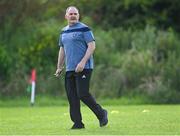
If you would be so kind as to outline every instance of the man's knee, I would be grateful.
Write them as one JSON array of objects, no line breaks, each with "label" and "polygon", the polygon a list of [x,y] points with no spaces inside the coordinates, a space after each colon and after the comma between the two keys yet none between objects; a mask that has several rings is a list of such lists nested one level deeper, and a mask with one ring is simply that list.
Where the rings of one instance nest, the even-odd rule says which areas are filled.
[{"label": "man's knee", "polygon": [[91,94],[88,93],[84,94],[79,94],[78,96],[80,100],[84,100],[88,98],[90,95]]}]

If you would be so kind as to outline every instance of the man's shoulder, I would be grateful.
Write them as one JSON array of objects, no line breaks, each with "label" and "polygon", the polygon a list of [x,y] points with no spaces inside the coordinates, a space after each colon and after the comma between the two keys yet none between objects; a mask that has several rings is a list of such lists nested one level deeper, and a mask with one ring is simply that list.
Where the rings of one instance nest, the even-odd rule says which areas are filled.
[{"label": "man's shoulder", "polygon": [[70,29],[69,25],[66,26],[61,29],[61,31],[65,31],[71,29],[85,28],[89,28],[88,25],[85,24],[81,22],[78,22],[78,23],[75,27],[71,28]]},{"label": "man's shoulder", "polygon": [[66,26],[61,29],[61,34],[63,33],[76,32],[80,32],[78,31],[83,32],[91,31],[91,29],[85,24],[81,22],[78,22],[75,26],[71,27],[69,27],[69,25]]},{"label": "man's shoulder", "polygon": [[85,24],[81,22],[79,22],[79,26],[81,27],[85,27],[89,28],[88,25]]},{"label": "man's shoulder", "polygon": [[80,21],[78,25],[78,29],[79,29],[85,32],[87,31],[91,31],[91,30],[88,25],[85,24],[81,22]]},{"label": "man's shoulder", "polygon": [[60,30],[62,31],[66,31],[69,27],[68,25],[64,27]]}]

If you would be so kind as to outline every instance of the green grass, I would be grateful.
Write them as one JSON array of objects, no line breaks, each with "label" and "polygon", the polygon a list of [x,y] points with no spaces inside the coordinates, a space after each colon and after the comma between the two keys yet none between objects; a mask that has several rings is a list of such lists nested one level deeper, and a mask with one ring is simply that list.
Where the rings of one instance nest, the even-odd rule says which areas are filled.
[{"label": "green grass", "polygon": [[68,106],[40,107],[37,106],[33,107],[0,107],[0,135],[53,135],[113,135],[125,135],[123,134],[130,135],[132,134],[137,135],[176,135],[180,134],[180,105],[141,105],[135,106],[137,105],[119,106],[105,106],[109,113],[109,122],[108,126],[101,128],[100,129],[98,121],[93,114],[86,106],[82,106],[82,111],[83,121],[85,124],[86,129],[80,130],[72,130],[68,129],[73,125],[69,118],[68,110]]},{"label": "green grass", "polygon": [[[129,97],[113,98],[115,99],[105,98],[101,98],[97,99],[98,102],[104,105],[135,105],[150,104],[153,102],[149,100],[149,99],[143,96],[135,96],[131,97],[127,96]],[[65,96],[64,98],[60,97],[44,96],[36,96],[35,101],[35,105],[38,106],[67,106],[68,104],[67,98]],[[6,98],[1,97],[0,100],[0,107],[26,107],[30,105],[30,97],[26,97]]]}]

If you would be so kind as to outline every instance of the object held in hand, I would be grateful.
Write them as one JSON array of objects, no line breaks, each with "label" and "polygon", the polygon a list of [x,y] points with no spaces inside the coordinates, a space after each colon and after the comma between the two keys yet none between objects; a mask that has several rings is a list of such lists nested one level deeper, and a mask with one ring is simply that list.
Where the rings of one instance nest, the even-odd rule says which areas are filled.
[{"label": "object held in hand", "polygon": [[63,68],[58,68],[60,69],[57,69],[55,74],[53,74],[57,77],[59,77],[62,72]]}]

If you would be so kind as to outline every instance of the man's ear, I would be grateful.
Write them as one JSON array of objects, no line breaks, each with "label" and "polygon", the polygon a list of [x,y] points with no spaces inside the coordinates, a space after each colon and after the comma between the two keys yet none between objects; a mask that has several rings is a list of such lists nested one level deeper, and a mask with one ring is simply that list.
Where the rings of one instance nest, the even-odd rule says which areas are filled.
[{"label": "man's ear", "polygon": [[65,15],[65,19],[67,19],[67,15]]}]

